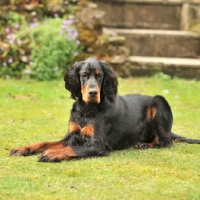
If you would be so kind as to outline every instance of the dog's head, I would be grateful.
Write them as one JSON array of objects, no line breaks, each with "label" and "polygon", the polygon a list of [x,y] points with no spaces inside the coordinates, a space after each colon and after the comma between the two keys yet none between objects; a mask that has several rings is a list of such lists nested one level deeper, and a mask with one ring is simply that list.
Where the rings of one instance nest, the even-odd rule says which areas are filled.
[{"label": "dog's head", "polygon": [[87,60],[79,62],[76,62],[72,67],[68,69],[64,77],[66,89],[70,91],[71,93],[71,97],[74,99],[78,98],[82,98],[82,99],[85,103],[94,102],[98,104],[100,103],[102,98],[105,97],[112,103],[115,99],[117,93],[117,89],[118,83],[117,78],[112,70],[108,67],[107,63],[97,60],[93,58],[88,58]]}]

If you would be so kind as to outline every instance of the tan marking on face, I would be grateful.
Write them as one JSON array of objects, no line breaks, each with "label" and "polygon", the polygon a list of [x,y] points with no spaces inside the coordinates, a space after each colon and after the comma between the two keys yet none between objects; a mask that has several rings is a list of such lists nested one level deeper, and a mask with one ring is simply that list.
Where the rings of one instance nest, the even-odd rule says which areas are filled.
[{"label": "tan marking on face", "polygon": [[85,127],[81,129],[81,134],[83,135],[92,137],[94,134],[94,129],[93,125],[87,125],[89,126],[85,126]]},{"label": "tan marking on face", "polygon": [[81,127],[77,124],[74,122],[70,122],[69,125],[69,132],[76,132],[81,130]]},{"label": "tan marking on face", "polygon": [[82,86],[81,91],[82,95],[82,99],[85,103],[89,103],[87,102],[93,101],[94,102],[95,101],[98,105],[100,103],[101,99],[100,93],[101,89],[101,87],[99,87],[97,88],[98,92],[98,93],[94,99],[90,97],[90,95],[88,93],[88,89],[87,84],[86,86]]},{"label": "tan marking on face", "polygon": [[101,100],[100,91],[101,91],[101,87],[99,85],[98,89],[98,93],[96,97],[97,99],[97,103],[99,104]]},{"label": "tan marking on face", "polygon": [[100,73],[97,69],[95,72],[96,76],[97,75]]},{"label": "tan marking on face", "polygon": [[88,89],[87,84],[86,86],[82,86],[81,90],[82,96],[82,100],[86,103],[90,102],[89,101]]}]

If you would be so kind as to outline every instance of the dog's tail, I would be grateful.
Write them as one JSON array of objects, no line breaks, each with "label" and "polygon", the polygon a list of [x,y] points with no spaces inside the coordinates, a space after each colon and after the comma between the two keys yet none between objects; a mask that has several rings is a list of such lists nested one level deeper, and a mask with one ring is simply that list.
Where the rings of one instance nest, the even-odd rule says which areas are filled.
[{"label": "dog's tail", "polygon": [[196,139],[191,139],[180,136],[174,133],[170,132],[170,136],[173,141],[176,142],[184,142],[190,144],[200,144],[200,140]]}]

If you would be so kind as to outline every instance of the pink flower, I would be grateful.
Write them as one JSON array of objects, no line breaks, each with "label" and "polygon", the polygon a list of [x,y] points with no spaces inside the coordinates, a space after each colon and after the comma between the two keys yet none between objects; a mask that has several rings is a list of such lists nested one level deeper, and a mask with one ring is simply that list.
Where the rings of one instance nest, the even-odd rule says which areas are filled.
[{"label": "pink flower", "polygon": [[12,57],[11,56],[8,60],[8,63],[12,63],[13,61]]},{"label": "pink flower", "polygon": [[22,44],[22,40],[17,40],[18,45],[19,44]]},{"label": "pink flower", "polygon": [[60,16],[59,15],[58,13],[54,13],[54,17],[56,18]]},{"label": "pink flower", "polygon": [[9,43],[12,44],[14,43],[14,40],[9,40]]},{"label": "pink flower", "polygon": [[19,25],[16,24],[15,26],[14,24],[14,28],[17,29],[19,28]]},{"label": "pink flower", "polygon": [[78,35],[78,31],[75,31],[73,36],[74,36],[75,39]]},{"label": "pink flower", "polygon": [[63,23],[64,25],[68,25],[74,23],[74,20],[72,19],[67,19],[69,20],[64,20]]},{"label": "pink flower", "polygon": [[31,22],[29,26],[31,27],[29,28],[34,28],[38,26],[38,24],[32,23]]},{"label": "pink flower", "polygon": [[5,28],[5,32],[8,33],[10,32],[10,29],[9,28]]},{"label": "pink flower", "polygon": [[9,33],[7,36],[8,39],[11,39],[12,37],[11,33],[10,35]]}]

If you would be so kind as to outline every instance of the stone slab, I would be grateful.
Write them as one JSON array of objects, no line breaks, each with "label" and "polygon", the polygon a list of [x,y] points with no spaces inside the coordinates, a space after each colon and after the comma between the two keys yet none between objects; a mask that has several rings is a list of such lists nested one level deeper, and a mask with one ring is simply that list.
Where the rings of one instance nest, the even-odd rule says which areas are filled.
[{"label": "stone slab", "polygon": [[[199,4],[200,2],[200,0],[165,0],[167,1],[163,0],[109,0],[109,2],[116,3],[124,2],[129,3],[138,3],[145,4],[143,3],[156,4],[166,4],[164,5],[173,4],[182,4],[186,3],[195,4]],[[108,0],[93,0],[97,2],[99,1],[104,2],[108,2]]]},{"label": "stone slab", "polygon": [[182,58],[175,58],[157,57],[149,57],[135,56],[131,56],[127,58],[127,62],[128,61],[131,63],[149,63],[158,64],[162,67],[163,66],[175,66],[185,68],[191,68],[200,69],[200,59],[196,59]]},{"label": "stone slab", "polygon": [[106,13],[104,18],[106,27],[121,28],[130,28],[157,29],[176,30],[180,29],[181,14],[182,4],[178,3],[168,4],[167,1],[157,1],[155,4],[155,1],[142,1],[144,2],[136,1],[108,1],[94,0],[98,4],[98,8]]},{"label": "stone slab", "polygon": [[157,72],[162,72],[168,74],[173,77],[175,76],[183,78],[192,79],[200,79],[200,59],[196,59],[176,58],[154,57],[131,56],[130,56],[125,62],[120,64],[113,62],[109,64],[123,77],[136,76],[140,76],[151,75]]},{"label": "stone slab", "polygon": [[200,55],[200,34],[193,32],[182,31],[166,30],[159,30],[139,29],[109,29],[114,31],[120,35],[126,37],[125,46],[130,49],[130,54],[134,56],[142,56],[163,57],[169,57],[192,58],[198,58]]},{"label": "stone slab", "polygon": [[200,0],[108,0],[110,1],[104,0],[93,0],[97,3],[98,7],[106,13],[105,18],[105,27],[116,28],[124,28],[147,29],[154,29],[177,30],[188,30],[194,23],[199,16],[200,8]]}]

